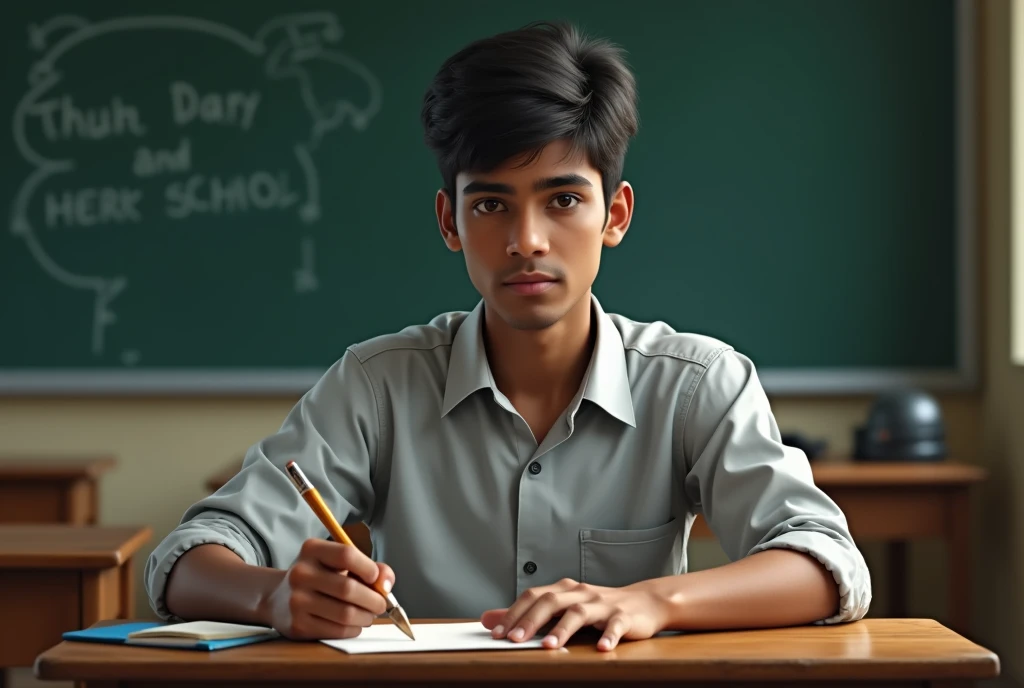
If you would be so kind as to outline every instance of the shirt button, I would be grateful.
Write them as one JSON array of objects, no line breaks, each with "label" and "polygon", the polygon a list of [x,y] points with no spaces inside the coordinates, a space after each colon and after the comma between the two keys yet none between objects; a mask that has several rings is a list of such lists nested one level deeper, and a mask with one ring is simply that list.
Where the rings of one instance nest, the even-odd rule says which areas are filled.
[{"label": "shirt button", "polygon": [[531,474],[536,475],[540,473],[542,469],[541,465],[537,462],[534,462],[529,465],[528,469]]},{"label": "shirt button", "polygon": [[525,573],[531,575],[535,573],[537,569],[537,565],[533,561],[529,561],[524,564],[523,569]]}]

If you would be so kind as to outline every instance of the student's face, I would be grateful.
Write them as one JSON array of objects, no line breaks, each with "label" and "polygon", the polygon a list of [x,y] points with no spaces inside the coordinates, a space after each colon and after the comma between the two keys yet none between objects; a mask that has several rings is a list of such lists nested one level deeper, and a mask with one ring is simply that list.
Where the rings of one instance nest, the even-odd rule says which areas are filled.
[{"label": "student's face", "polygon": [[436,209],[442,234],[450,250],[463,252],[471,280],[491,310],[516,329],[543,329],[556,323],[588,294],[598,272],[602,247],[618,245],[628,227],[633,207],[632,189],[623,181],[614,195],[607,221],[600,172],[583,159],[567,158],[568,142],[550,143],[530,165],[519,167],[526,156],[511,160],[489,173],[461,173],[457,175],[454,203],[444,191],[438,192]]}]

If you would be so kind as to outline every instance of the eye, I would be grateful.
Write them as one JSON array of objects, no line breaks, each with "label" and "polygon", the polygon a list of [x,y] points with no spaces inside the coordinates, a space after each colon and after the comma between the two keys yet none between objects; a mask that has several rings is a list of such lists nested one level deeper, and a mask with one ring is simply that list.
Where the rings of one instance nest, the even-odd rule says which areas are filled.
[{"label": "eye", "polygon": [[559,194],[554,197],[548,207],[553,207],[559,209],[571,209],[577,205],[581,200],[576,196],[571,194]]},{"label": "eye", "polygon": [[506,209],[503,203],[495,199],[484,199],[477,202],[473,205],[473,209],[482,214],[492,214]]}]

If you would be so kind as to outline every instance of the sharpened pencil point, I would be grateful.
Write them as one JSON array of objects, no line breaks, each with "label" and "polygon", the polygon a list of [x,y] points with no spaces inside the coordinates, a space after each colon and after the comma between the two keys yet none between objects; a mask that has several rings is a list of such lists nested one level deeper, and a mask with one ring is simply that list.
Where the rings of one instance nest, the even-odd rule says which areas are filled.
[{"label": "sharpened pencil point", "polygon": [[411,639],[415,641],[415,638],[408,618],[403,609],[399,606],[395,606],[390,611],[388,615],[400,630]]}]

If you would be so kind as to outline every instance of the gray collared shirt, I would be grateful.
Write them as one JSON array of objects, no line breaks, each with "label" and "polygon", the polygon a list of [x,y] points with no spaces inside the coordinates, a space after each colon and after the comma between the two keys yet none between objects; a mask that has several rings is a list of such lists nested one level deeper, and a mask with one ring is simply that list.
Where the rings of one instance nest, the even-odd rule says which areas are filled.
[{"label": "gray collared shirt", "polygon": [[201,543],[222,543],[251,565],[289,568],[305,539],[328,535],[284,473],[285,462],[296,459],[341,523],[367,522],[375,556],[396,571],[395,594],[411,617],[477,618],[486,609],[508,606],[526,589],[569,578],[607,587],[686,572],[686,545],[694,515],[701,512],[732,561],[768,548],[787,548],[811,554],[831,572],[841,593],[839,613],[818,623],[853,621],[866,615],[871,598],[870,574],[839,507],[815,485],[806,455],[784,444],[751,360],[714,338],[676,332],[663,323],[639,323],[604,311],[592,297],[597,333],[595,351],[578,394],[539,445],[526,422],[494,384],[482,341],[482,302],[471,312],[444,313],[428,323],[352,345],[290,412],[279,431],[250,447],[239,475],[186,511],[180,525],[161,542],[146,562],[145,581],[153,609],[163,618],[172,618],[163,601],[168,574],[180,554]]}]

